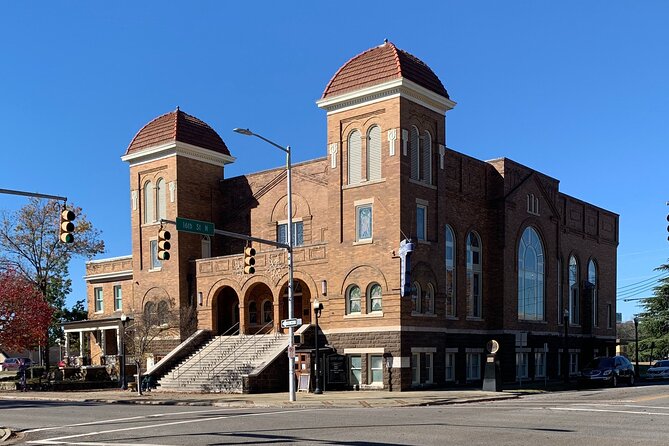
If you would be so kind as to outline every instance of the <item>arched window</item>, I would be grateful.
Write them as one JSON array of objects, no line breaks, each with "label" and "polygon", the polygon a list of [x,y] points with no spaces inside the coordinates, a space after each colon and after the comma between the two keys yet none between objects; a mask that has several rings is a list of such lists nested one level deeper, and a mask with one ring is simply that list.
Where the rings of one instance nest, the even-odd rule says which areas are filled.
[{"label": "arched window", "polygon": [[579,280],[578,263],[575,257],[571,256],[569,260],[569,322],[572,324],[580,324],[580,311]]},{"label": "arched window", "polygon": [[263,323],[268,323],[272,321],[273,319],[273,306],[272,302],[268,300],[263,303]]},{"label": "arched window", "polygon": [[358,285],[354,284],[349,286],[346,293],[346,310],[347,314],[361,313],[361,291]]},{"label": "arched window", "polygon": [[375,125],[368,130],[367,147],[367,179],[371,181],[381,179],[381,130],[379,126]]},{"label": "arched window", "polygon": [[149,326],[153,325],[155,322],[155,314],[156,316],[155,304],[152,302],[147,302],[144,307],[144,316],[143,314],[144,321],[144,325]]},{"label": "arched window", "polygon": [[157,216],[156,220],[162,219],[166,219],[166,190],[165,181],[163,178],[159,178],[156,184],[156,208]]},{"label": "arched window", "polygon": [[535,229],[531,227],[527,227],[524,231],[518,245],[518,319],[523,320],[544,320],[544,251],[542,243]]},{"label": "arched window", "polygon": [[598,310],[598,295],[597,291],[598,286],[597,279],[597,266],[595,261],[591,259],[588,264],[588,285],[589,289],[592,299],[592,323],[595,328],[599,325]]},{"label": "arched window", "polygon": [[158,303],[157,310],[157,319],[158,325],[169,325],[169,304],[166,300],[162,300]]},{"label": "arched window", "polygon": [[422,292],[420,284],[417,282],[413,283],[412,306],[412,312],[417,313],[421,313],[421,304]]},{"label": "arched window", "polygon": [[421,164],[420,161],[421,160],[420,153],[420,135],[418,129],[414,126],[412,126],[410,132],[410,151],[411,173],[411,179],[418,180],[420,179]]},{"label": "arched window", "polygon": [[353,130],[350,134],[348,140],[348,184],[356,184],[360,183],[361,179],[362,152],[361,141],[361,133],[357,130]]},{"label": "arched window", "polygon": [[431,178],[431,174],[432,170],[431,166],[432,154],[432,139],[430,133],[427,131],[425,131],[423,136],[420,153],[421,157],[421,168],[420,180],[428,184],[432,184]]},{"label": "arched window", "polygon": [[482,248],[479,236],[474,232],[470,232],[467,236],[467,287],[467,317],[482,318],[482,268],[481,266]]},{"label": "arched window", "polygon": [[434,314],[434,289],[432,284],[428,283],[425,291],[424,298],[424,302],[423,311],[427,314]]},{"label": "arched window", "polygon": [[445,242],[446,248],[445,257],[446,279],[446,286],[445,290],[446,294],[446,316],[456,316],[456,288],[455,283],[456,271],[456,246],[454,233],[452,229],[449,225],[446,225],[445,230]]},{"label": "arched window", "polygon": [[249,304],[249,323],[252,324],[257,324],[258,321],[257,316],[258,316],[257,311],[257,305],[255,301],[251,301]]},{"label": "arched window", "polygon": [[381,286],[377,283],[373,283],[368,287],[367,298],[367,312],[371,312],[382,311],[382,290]]},{"label": "arched window", "polygon": [[143,191],[143,211],[144,209],[143,223],[147,224],[155,222],[154,201],[154,197],[153,193],[154,191],[152,183],[149,181],[144,184]]}]

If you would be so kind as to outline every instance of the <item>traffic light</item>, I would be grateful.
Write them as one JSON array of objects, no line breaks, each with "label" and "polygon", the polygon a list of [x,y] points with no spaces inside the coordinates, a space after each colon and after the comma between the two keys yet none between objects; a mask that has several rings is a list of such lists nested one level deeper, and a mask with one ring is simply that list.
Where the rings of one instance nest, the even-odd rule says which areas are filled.
[{"label": "traffic light", "polygon": [[169,231],[160,228],[158,235],[158,251],[157,256],[159,260],[169,260],[170,258],[169,250],[171,247],[170,241],[171,235]]},{"label": "traffic light", "polygon": [[244,274],[255,274],[255,259],[256,251],[253,247],[247,246],[244,251],[244,266],[243,268]]},{"label": "traffic light", "polygon": [[66,243],[74,243],[74,237],[73,232],[75,228],[73,221],[76,217],[73,211],[67,209],[63,209],[61,213],[60,226],[60,238],[61,242]]}]

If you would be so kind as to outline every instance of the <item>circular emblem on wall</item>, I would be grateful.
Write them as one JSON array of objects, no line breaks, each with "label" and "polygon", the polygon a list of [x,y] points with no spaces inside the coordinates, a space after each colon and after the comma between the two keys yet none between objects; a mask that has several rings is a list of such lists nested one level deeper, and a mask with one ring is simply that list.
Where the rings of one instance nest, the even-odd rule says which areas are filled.
[{"label": "circular emblem on wall", "polygon": [[496,340],[492,340],[487,343],[486,347],[489,352],[489,353],[494,354],[499,350],[499,344]]}]

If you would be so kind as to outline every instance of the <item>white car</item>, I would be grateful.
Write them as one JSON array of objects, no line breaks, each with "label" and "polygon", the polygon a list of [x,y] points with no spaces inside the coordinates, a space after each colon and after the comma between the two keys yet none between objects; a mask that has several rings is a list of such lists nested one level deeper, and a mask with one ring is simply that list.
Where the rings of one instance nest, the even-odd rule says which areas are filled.
[{"label": "white car", "polygon": [[647,371],[646,379],[651,380],[656,380],[669,379],[669,360],[661,360],[656,362]]}]

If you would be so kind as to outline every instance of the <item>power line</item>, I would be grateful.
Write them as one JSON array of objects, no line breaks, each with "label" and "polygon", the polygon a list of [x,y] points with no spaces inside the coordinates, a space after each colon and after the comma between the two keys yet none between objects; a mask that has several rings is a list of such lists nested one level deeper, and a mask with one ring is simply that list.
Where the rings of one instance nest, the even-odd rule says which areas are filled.
[{"label": "power line", "polygon": [[662,273],[653,277],[637,282],[623,286],[617,288],[618,291],[622,291],[628,288],[634,287],[640,284],[647,282],[658,280],[662,280],[665,278],[669,277],[669,274],[663,273]]}]

